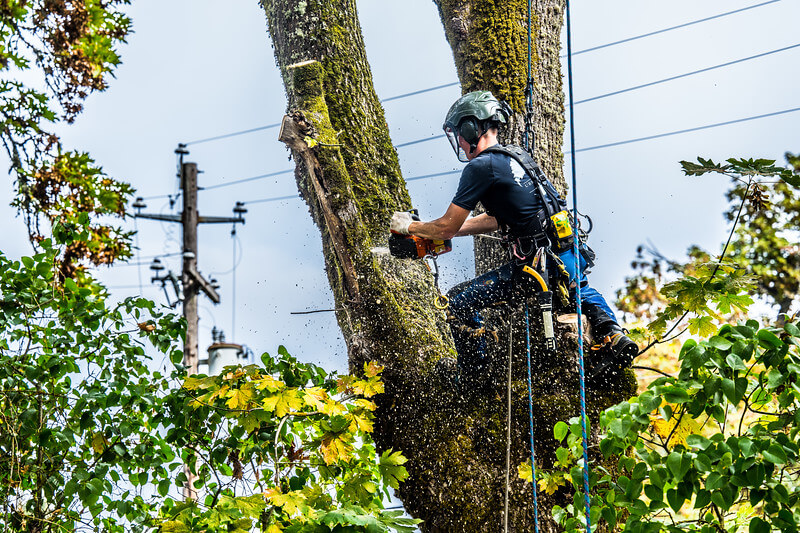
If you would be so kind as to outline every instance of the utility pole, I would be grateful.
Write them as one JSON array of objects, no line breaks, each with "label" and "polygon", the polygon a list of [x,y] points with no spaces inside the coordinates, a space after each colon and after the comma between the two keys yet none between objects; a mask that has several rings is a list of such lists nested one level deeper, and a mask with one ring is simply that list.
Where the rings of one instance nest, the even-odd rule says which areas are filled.
[{"label": "utility pole", "polygon": [[[183,363],[190,375],[198,372],[199,351],[198,342],[199,323],[198,310],[198,296],[201,291],[216,305],[221,301],[214,280],[208,281],[197,271],[198,241],[198,225],[204,223],[229,223],[236,224],[245,222],[243,215],[246,211],[241,202],[237,202],[234,208],[235,217],[200,216],[197,209],[198,177],[197,163],[183,161],[184,157],[189,153],[184,144],[179,144],[175,152],[179,157],[179,174],[181,193],[183,197],[183,207],[181,215],[149,214],[139,212],[146,206],[141,198],[137,198],[133,206],[138,209],[134,216],[140,218],[180,223],[183,230],[182,264],[181,281],[183,305],[183,315],[186,320],[187,327],[184,345],[184,358]],[[186,465],[185,470],[187,481],[183,495],[188,498],[196,499],[196,492],[193,486],[194,476]],[[172,275],[171,271],[165,278],[156,277],[152,280],[163,282]]]}]

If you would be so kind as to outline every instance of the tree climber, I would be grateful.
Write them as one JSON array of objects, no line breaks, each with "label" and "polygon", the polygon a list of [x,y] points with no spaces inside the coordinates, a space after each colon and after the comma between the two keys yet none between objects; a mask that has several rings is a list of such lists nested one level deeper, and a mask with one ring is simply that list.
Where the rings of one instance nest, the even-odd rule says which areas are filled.
[{"label": "tree climber", "polygon": [[[501,124],[506,124],[511,112],[507,104],[501,104],[489,91],[475,91],[462,96],[452,106],[446,115],[444,130],[459,160],[468,163],[462,173],[456,194],[443,216],[430,222],[413,221],[409,212],[394,212],[390,225],[392,231],[436,240],[487,233],[500,229],[509,247],[510,263],[451,289],[448,293],[452,332],[457,350],[460,379],[471,382],[483,378],[488,361],[485,335],[473,334],[483,326],[481,310],[496,303],[510,300],[515,284],[520,282],[522,270],[539,259],[546,262],[548,271],[569,275],[569,298],[574,303],[576,277],[580,278],[582,310],[588,318],[596,344],[587,357],[587,377],[596,379],[630,366],[638,351],[637,345],[625,335],[614,314],[601,294],[589,285],[585,273],[588,263],[582,252],[580,276],[575,275],[572,238],[560,240],[549,217],[564,210],[567,204],[540,171],[533,177],[530,171],[537,168],[531,157],[520,147],[498,145],[497,135]],[[471,218],[467,217],[480,201],[487,211]]]}]

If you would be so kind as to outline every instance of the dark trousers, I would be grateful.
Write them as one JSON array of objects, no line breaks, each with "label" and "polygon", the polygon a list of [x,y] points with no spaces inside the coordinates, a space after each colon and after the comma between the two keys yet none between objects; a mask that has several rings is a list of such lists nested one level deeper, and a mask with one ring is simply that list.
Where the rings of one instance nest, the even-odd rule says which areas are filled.
[{"label": "dark trousers", "polygon": [[[512,299],[518,267],[513,262],[473,279],[458,285],[448,291],[449,309],[457,322],[451,324],[451,329],[458,354],[458,364],[461,371],[468,374],[480,373],[488,362],[488,352],[485,336],[474,336],[458,327],[459,323],[476,329],[483,326],[482,310],[492,305]],[[588,281],[583,271],[586,265],[582,263],[580,279],[582,311],[586,316],[595,334],[602,332],[618,322],[615,315],[606,301],[598,291],[588,285]],[[574,253],[570,250],[559,255],[571,276],[571,286],[575,283]],[[571,299],[575,298],[574,286],[570,293]],[[550,265],[548,270],[554,271],[556,265]]]}]

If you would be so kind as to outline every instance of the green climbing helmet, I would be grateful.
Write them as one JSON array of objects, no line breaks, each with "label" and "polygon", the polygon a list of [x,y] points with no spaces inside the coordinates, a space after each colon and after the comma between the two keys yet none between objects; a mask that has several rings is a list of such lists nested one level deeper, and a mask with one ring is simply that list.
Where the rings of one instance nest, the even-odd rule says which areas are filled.
[{"label": "green climbing helmet", "polygon": [[458,141],[459,136],[472,146],[470,150],[474,150],[480,138],[488,130],[487,123],[500,124],[506,124],[511,112],[508,104],[499,102],[489,91],[474,91],[464,95],[453,104],[447,113],[443,127],[449,141],[460,161],[464,162],[468,161],[466,155],[460,147]]}]

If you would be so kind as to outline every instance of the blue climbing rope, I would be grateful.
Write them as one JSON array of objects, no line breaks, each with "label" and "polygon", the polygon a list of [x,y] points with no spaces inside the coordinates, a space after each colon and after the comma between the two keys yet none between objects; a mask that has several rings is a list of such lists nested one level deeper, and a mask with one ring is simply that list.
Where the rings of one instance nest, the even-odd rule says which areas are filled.
[{"label": "blue climbing rope", "polygon": [[569,105],[570,115],[569,123],[570,133],[572,188],[573,212],[573,240],[574,270],[576,278],[576,298],[578,337],[581,421],[583,452],[583,474],[585,509],[585,525],[587,533],[591,533],[591,503],[589,485],[589,472],[585,380],[582,319],[580,254],[577,221],[578,221],[575,146],[573,84],[571,37],[570,10],[569,0],[566,0],[567,60]]},{"label": "blue climbing rope", "polygon": [[536,469],[534,439],[534,429],[533,412],[532,391],[531,348],[530,336],[529,311],[527,299],[525,299],[525,316],[526,338],[526,344],[528,383],[529,417],[530,442],[532,475],[533,497],[535,520],[535,532],[539,533],[538,497],[536,481]]}]

